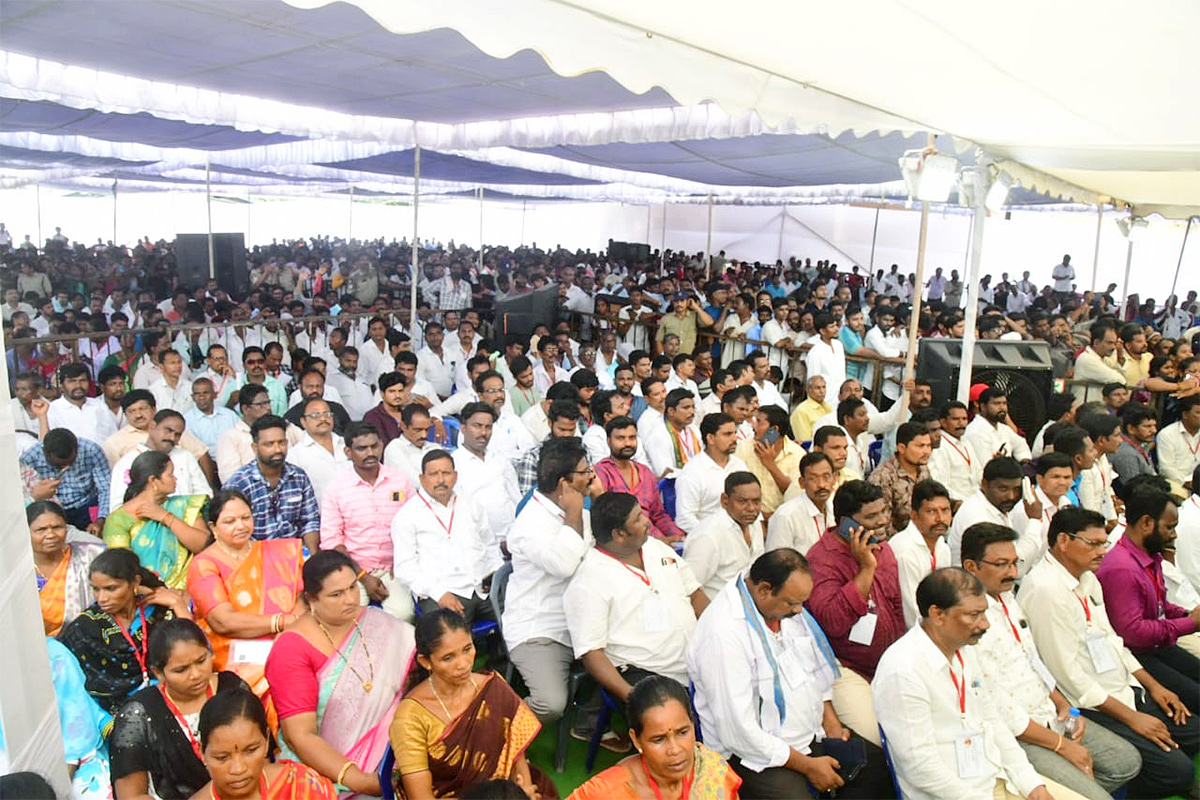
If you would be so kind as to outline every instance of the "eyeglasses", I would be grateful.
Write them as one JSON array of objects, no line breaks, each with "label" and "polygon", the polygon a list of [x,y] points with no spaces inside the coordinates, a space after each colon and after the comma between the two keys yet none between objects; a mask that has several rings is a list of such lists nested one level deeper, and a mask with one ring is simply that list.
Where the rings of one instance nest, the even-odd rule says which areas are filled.
[{"label": "eyeglasses", "polygon": [[1001,570],[1006,570],[1010,568],[1019,568],[1025,563],[1024,559],[1019,558],[1013,561],[988,561],[980,559],[977,563],[985,564]]},{"label": "eyeglasses", "polygon": [[1107,539],[1102,539],[1096,540],[1087,538],[1080,534],[1072,533],[1065,534],[1070,538],[1081,542],[1091,549],[1096,550],[1106,547],[1108,543]]},{"label": "eyeglasses", "polygon": [[595,472],[594,468],[589,465],[585,469],[581,470],[572,470],[571,473],[574,474],[579,475],[594,474]]},{"label": "eyeglasses", "polygon": [[267,400],[263,400],[257,401],[247,404],[250,407],[254,407],[258,408],[265,407],[269,407],[271,404],[269,399]]},{"label": "eyeglasses", "polygon": [[245,366],[257,365],[261,365],[265,364],[265,359],[251,359],[243,362]]},{"label": "eyeglasses", "polygon": [[330,412],[316,412],[305,414],[304,416],[309,419],[332,419],[334,415]]},{"label": "eyeglasses", "polygon": [[503,388],[492,388],[490,389],[485,389],[481,390],[480,394],[486,395],[490,395],[503,394],[506,390]]}]

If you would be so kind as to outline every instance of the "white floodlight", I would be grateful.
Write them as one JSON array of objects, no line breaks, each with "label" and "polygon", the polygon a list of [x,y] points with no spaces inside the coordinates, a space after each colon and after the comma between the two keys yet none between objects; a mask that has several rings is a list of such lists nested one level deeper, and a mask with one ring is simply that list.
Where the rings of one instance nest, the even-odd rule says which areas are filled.
[{"label": "white floodlight", "polygon": [[1123,236],[1132,241],[1136,241],[1140,239],[1145,231],[1148,227],[1148,222],[1145,218],[1133,216],[1117,219],[1117,225]]},{"label": "white floodlight", "polygon": [[992,212],[1000,212],[1008,201],[1009,195],[1013,186],[1013,180],[1007,172],[1000,171],[992,181],[985,197],[985,207]]},{"label": "white floodlight", "polygon": [[898,161],[904,178],[909,196],[923,201],[936,202],[946,202],[956,183],[958,170],[958,162],[954,157],[924,150],[909,150]]}]

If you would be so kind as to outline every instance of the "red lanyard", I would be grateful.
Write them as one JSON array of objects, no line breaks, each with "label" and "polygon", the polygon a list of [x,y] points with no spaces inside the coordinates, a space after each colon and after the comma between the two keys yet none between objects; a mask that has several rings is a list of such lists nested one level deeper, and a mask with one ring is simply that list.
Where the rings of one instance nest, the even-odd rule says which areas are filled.
[{"label": "red lanyard", "polygon": [[439,524],[445,531],[448,537],[451,535],[456,509],[456,504],[457,496],[453,497],[451,503],[451,511],[449,524],[444,523],[436,511],[432,507],[430,503],[422,496],[419,494],[417,495],[431,512]]},{"label": "red lanyard", "polygon": [[1185,428],[1181,426],[1180,433],[1193,458],[1200,452],[1200,437],[1197,441],[1195,448],[1188,440],[1188,434]]},{"label": "red lanyard", "polygon": [[1148,464],[1152,463],[1150,457],[1144,448],[1138,443],[1126,436],[1122,436],[1123,440],[1137,450],[1140,454],[1145,462]]},{"label": "red lanyard", "polygon": [[1015,638],[1019,644],[1022,642],[1020,635],[1017,628],[1013,622],[1010,616],[1005,603],[1001,597],[999,601],[1002,607],[1003,612]]},{"label": "red lanyard", "polygon": [[[160,684],[159,688],[165,703],[188,738],[194,753],[199,760],[203,761],[203,759],[200,746],[184,716],[177,706],[172,700],[167,692],[164,684]],[[211,685],[206,689],[207,697],[211,699],[213,692]]]},{"label": "red lanyard", "polygon": [[1159,581],[1159,578],[1155,571],[1152,567],[1148,566],[1145,569],[1154,587],[1156,600],[1161,610],[1164,601],[1165,589],[1165,585]]},{"label": "red lanyard", "polygon": [[632,567],[622,560],[602,549],[596,548],[597,552],[614,560],[627,570],[628,572],[636,577],[649,588],[651,584],[647,573]]},{"label": "red lanyard", "polygon": [[[688,428],[684,428],[683,431],[675,431],[674,434],[679,444],[682,461],[686,464],[690,456],[699,451],[699,443],[694,433]],[[688,435],[688,439],[693,448],[691,451],[685,443],[682,435],[685,431]]]},{"label": "red lanyard", "polygon": [[937,564],[936,549],[935,551],[931,551],[930,555],[931,559],[931,571],[936,570],[937,568]]},{"label": "red lanyard", "polygon": [[[642,765],[648,783],[655,796],[656,800],[663,800],[662,795],[657,784],[646,767],[644,757],[639,759]],[[682,790],[680,794],[680,800],[688,800],[689,795],[694,776],[694,766],[693,769],[683,781]]]},{"label": "red lanyard", "polygon": [[956,652],[956,656],[959,662],[962,675],[961,683],[954,673],[952,666],[949,669],[950,675],[956,691],[961,714],[965,719],[965,710],[966,690],[967,686],[965,678],[965,665],[961,653]]},{"label": "red lanyard", "polygon": [[532,496],[533,500],[554,516],[560,519],[565,519],[565,512],[557,509],[547,507],[539,498],[538,494],[534,493]]},{"label": "red lanyard", "polygon": [[945,436],[943,436],[943,441],[950,445],[952,449],[961,456],[970,468],[971,465],[971,460],[969,452],[958,447],[955,443]]},{"label": "red lanyard", "polygon": [[147,668],[148,635],[144,610],[139,607],[138,612],[141,623],[142,633],[142,645],[140,653],[132,636],[115,618],[110,616],[131,648],[142,672],[142,680],[144,685],[149,679]]},{"label": "red lanyard", "polygon": [[1077,598],[1081,604],[1085,612],[1086,620],[1089,625],[1091,622],[1090,606],[1087,598],[1076,595]]}]

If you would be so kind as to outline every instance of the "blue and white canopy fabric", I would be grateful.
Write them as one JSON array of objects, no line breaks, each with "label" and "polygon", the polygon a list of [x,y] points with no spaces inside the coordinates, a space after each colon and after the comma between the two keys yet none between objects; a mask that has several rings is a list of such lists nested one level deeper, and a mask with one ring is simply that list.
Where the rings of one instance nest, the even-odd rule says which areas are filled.
[{"label": "blue and white canopy fabric", "polygon": [[872,0],[864,4],[814,4],[759,0],[708,9],[683,0],[631,3],[615,0],[241,0],[5,0],[0,15],[0,186],[120,180],[125,189],[202,182],[207,163],[215,184],[328,190],[332,186],[390,193],[411,192],[419,144],[421,192],[452,194],[481,188],[508,196],[661,202],[784,203],[903,196],[896,158],[939,133],[938,148],[971,163],[977,151],[1034,191],[1066,202],[1132,204],[1137,212],[1184,217],[1200,209],[1200,105],[1187,103],[1200,62],[1189,33],[1200,28],[1200,4],[1169,3],[1131,9],[1115,0],[1100,0],[1087,6],[1016,0],[997,8],[935,0]]}]

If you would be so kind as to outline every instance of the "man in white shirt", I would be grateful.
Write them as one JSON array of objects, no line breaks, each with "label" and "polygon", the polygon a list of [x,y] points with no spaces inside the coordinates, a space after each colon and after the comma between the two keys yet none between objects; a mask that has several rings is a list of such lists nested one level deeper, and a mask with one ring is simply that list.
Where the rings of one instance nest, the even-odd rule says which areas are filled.
[{"label": "man in white shirt", "polygon": [[778,366],[786,375],[790,373],[792,352],[796,345],[795,336],[796,332],[788,324],[787,320],[790,310],[790,306],[786,298],[780,297],[772,299],[772,318],[762,326],[761,339],[769,344],[769,355],[763,354],[768,360],[768,366]]},{"label": "man in white shirt", "polygon": [[350,466],[345,444],[341,436],[333,432],[334,418],[329,402],[319,397],[309,397],[300,404],[300,423],[303,433],[298,442],[288,447],[286,461],[300,468],[309,476],[318,505],[323,501],[325,488],[331,479]]},{"label": "man in white shirt", "polygon": [[[453,457],[458,475],[457,486],[460,493],[469,496],[483,508],[493,536],[499,541],[504,542],[514,519],[516,506],[520,499],[516,475],[511,462],[508,458],[489,447],[497,415],[492,406],[482,402],[468,405],[463,409],[458,448],[454,452]],[[497,374],[496,378],[502,386],[502,379]]]},{"label": "man in white shirt", "polygon": [[380,375],[393,370],[394,362],[387,340],[387,322],[381,317],[371,317],[367,326],[368,338],[357,348],[359,363],[356,370],[368,384],[375,385]]},{"label": "man in white shirt", "polygon": [[751,385],[755,388],[760,406],[767,405],[775,405],[787,412],[788,404],[774,383],[769,380],[769,373],[772,363],[762,351],[757,351],[748,355],[747,360],[752,366],[754,373],[754,379]]},{"label": "man in white shirt", "polygon": [[634,288],[629,293],[630,304],[622,306],[617,316],[617,330],[621,334],[623,343],[629,347],[648,350],[651,345],[651,338],[648,325],[654,318],[654,311],[643,305],[644,296],[641,288]]},{"label": "man in white shirt", "polygon": [[[1191,495],[1180,505],[1176,534],[1174,566],[1184,579],[1196,592],[1200,592],[1200,466],[1193,472]],[[1185,603],[1172,601],[1179,605],[1187,607]]]},{"label": "man in white shirt", "polygon": [[183,359],[177,351],[169,349],[159,353],[159,364],[162,376],[149,387],[149,391],[154,395],[157,409],[174,409],[182,414],[190,410],[193,404],[191,393],[191,381],[183,378]]},{"label": "man in white shirt", "polygon": [[652,376],[640,381],[641,395],[645,401],[646,408],[637,419],[639,439],[644,444],[650,436],[651,430],[662,428],[665,414],[665,400],[668,393],[665,387],[665,382],[657,376]]},{"label": "man in white shirt", "polygon": [[952,519],[950,496],[946,488],[936,481],[929,478],[913,486],[910,524],[887,540],[896,560],[905,623],[910,629],[921,620],[916,601],[916,589],[922,579],[934,570],[951,564],[950,550],[944,539]]},{"label": "man in white shirt", "polygon": [[206,367],[195,375],[195,379],[206,378],[211,381],[215,397],[214,401],[217,406],[231,408],[230,399],[239,384],[238,377],[229,360],[226,347],[219,344],[213,344],[208,349],[205,361]]},{"label": "man in white shirt", "polygon": [[404,473],[415,486],[421,475],[423,457],[430,452],[441,449],[438,445],[428,439],[432,420],[427,408],[413,402],[401,410],[401,436],[394,439],[385,447],[383,459],[386,465],[397,469]]},{"label": "man in white shirt", "polygon": [[[695,688],[695,705],[707,746],[722,755],[743,780],[741,792],[746,797],[793,798],[810,796],[808,784],[819,791],[837,790],[839,797],[880,798],[893,794],[882,750],[856,736],[838,720],[831,703],[832,687],[838,669],[831,648],[817,623],[802,607],[812,592],[812,575],[807,561],[793,549],[783,548],[766,553],[721,590],[694,628],[687,655],[688,670]],[[832,753],[843,751],[837,746],[852,739],[866,748],[867,764],[847,787],[843,775],[852,765],[839,765]]]},{"label": "man in white shirt", "polygon": [[428,382],[439,397],[430,399],[434,401],[448,397],[452,394],[456,364],[453,352],[447,348],[443,348],[445,336],[441,323],[431,321],[426,328],[426,345],[416,354],[418,359],[417,377]]},{"label": "man in white shirt", "polygon": [[593,678],[619,702],[625,702],[634,683],[650,675],[662,675],[686,684],[688,673],[685,657],[688,639],[695,622],[709,602],[688,564],[666,544],[648,535],[649,523],[635,497],[625,493],[608,492],[593,500],[591,518],[595,547],[586,553],[562,597],[573,649]]},{"label": "man in white shirt", "polygon": [[963,437],[968,424],[968,413],[966,405],[956,400],[950,400],[942,405],[939,416],[941,425],[941,445],[932,451],[928,466],[932,478],[942,484],[948,490],[955,512],[964,501],[978,490],[983,474],[984,462],[975,451],[971,443]]},{"label": "man in white shirt", "polygon": [[1112,355],[1116,349],[1118,341],[1117,323],[1106,318],[1094,323],[1090,330],[1090,344],[1075,359],[1072,388],[1078,401],[1084,403],[1103,399],[1102,392],[1104,386],[1115,383],[1124,385],[1126,381],[1125,372],[1107,364],[1103,361]]},{"label": "man in white shirt", "polygon": [[830,456],[820,452],[812,452],[803,457],[799,463],[800,476],[797,483],[804,490],[782,503],[768,521],[765,547],[768,551],[784,547],[795,549],[803,555],[836,521],[833,511],[832,497],[839,479]]},{"label": "man in white shirt", "polygon": [[1082,710],[1089,722],[1103,726],[1137,748],[1142,758],[1142,770],[1129,786],[1131,797],[1163,797],[1195,790],[1193,758],[1200,749],[1200,718],[1191,714],[1176,695],[1153,678],[1124,645],[1110,623],[1101,587],[1094,573],[1105,556],[1108,541],[1102,516],[1086,509],[1066,508],[1056,514],[1051,524],[1049,553],[1023,578],[1019,595],[1022,606],[1037,610],[1027,619],[1038,651],[1067,701]]},{"label": "man in white shirt", "polygon": [[[694,424],[695,412],[695,398],[688,389],[680,387],[667,393],[664,403],[664,415],[649,423],[643,430],[639,424],[639,441],[643,443],[653,471],[658,478],[675,476],[701,449],[701,439],[699,427]],[[657,383],[650,394],[656,398],[659,394]],[[652,408],[643,414],[642,419],[647,420]]]},{"label": "man in white shirt", "polygon": [[1054,299],[1060,303],[1072,294],[1072,283],[1075,278],[1074,268],[1070,265],[1071,255],[1064,255],[1060,264],[1053,267],[1052,272]]},{"label": "man in white shirt", "polygon": [[1106,412],[1078,414],[1077,423],[1087,432],[1095,447],[1097,456],[1091,468],[1081,473],[1078,493],[1081,507],[1101,513],[1113,528],[1117,523],[1117,501],[1113,488],[1114,471],[1108,456],[1115,454],[1122,443],[1120,418]]},{"label": "man in white shirt", "polygon": [[492,575],[502,562],[499,546],[480,505],[470,497],[456,492],[457,474],[452,457],[443,450],[423,458],[419,490],[395,516],[391,528],[394,551],[394,568],[397,579],[410,588],[422,610],[428,612],[440,607],[450,609],[463,615],[470,622],[495,619],[486,589]]},{"label": "man in white shirt", "polygon": [[110,491],[110,509],[101,509],[101,516],[106,516],[124,503],[125,492],[129,485],[129,473],[134,460],[142,453],[152,450],[168,455],[173,463],[176,482],[175,495],[201,494],[212,497],[212,488],[194,455],[177,445],[186,427],[186,422],[180,413],[170,408],[156,412],[152,425],[148,429],[146,442],[122,456],[112,468]]},{"label": "man in white shirt", "polygon": [[85,438],[102,446],[107,438],[117,431],[112,414],[101,404],[89,403],[87,394],[90,383],[90,376],[87,366],[76,361],[59,367],[59,382],[62,392],[61,396],[50,402],[47,414],[48,429],[61,428],[70,429],[78,438]]},{"label": "man in white shirt", "polygon": [[371,388],[360,376],[358,367],[360,358],[357,348],[346,346],[337,358],[337,368],[326,376],[326,391],[337,391],[341,403],[352,420],[360,420],[375,405]]},{"label": "man in white shirt", "polygon": [[1018,462],[1008,457],[990,459],[985,468],[979,489],[960,506],[947,533],[952,565],[961,565],[961,535],[969,526],[978,522],[992,522],[1016,529],[1012,512],[1019,502],[1025,504],[1025,519],[1030,521],[1025,528],[1017,530],[1020,536],[1017,547],[1022,560],[1019,569],[1022,576],[1034,565],[1031,559],[1044,552],[1046,544],[1039,521],[1043,516],[1042,502],[1035,497],[1033,503],[1026,503],[1023,497],[1023,472]]},{"label": "man in white shirt", "polygon": [[1008,399],[1002,388],[989,387],[980,394],[978,402],[979,412],[966,428],[962,438],[970,442],[975,452],[986,461],[1001,456],[1010,456],[1020,461],[1030,461],[1032,456],[1028,443],[1007,424],[1008,410]]},{"label": "man in white shirt", "polygon": [[[523,420],[515,414],[507,401],[507,393],[504,389],[504,378],[497,372],[493,370],[480,374],[475,382],[476,393],[482,401],[492,408],[496,416],[492,429],[492,437],[489,444],[489,451],[509,461],[515,460],[538,443]],[[563,391],[578,400],[578,391],[570,384],[562,384],[556,392]],[[465,406],[460,417],[466,410]]]},{"label": "man in white shirt", "polygon": [[719,511],[725,479],[731,472],[748,471],[747,465],[734,454],[737,443],[737,427],[729,415],[723,413],[710,415],[701,423],[700,430],[705,450],[692,458],[680,472],[676,482],[676,520],[680,528],[689,533],[696,531],[704,520]]},{"label": "man in white shirt", "polygon": [[582,445],[573,439],[553,439],[544,445],[537,490],[521,512],[506,544],[512,559],[512,574],[508,584],[501,626],[511,660],[530,692],[526,702],[544,725],[560,718],[567,704],[567,679],[574,658],[563,599],[566,586],[591,546],[590,517],[584,513],[583,502],[595,478]]},{"label": "man in white shirt", "polygon": [[[1016,531],[1026,535],[1020,547],[1023,561],[1018,571],[1022,577],[1046,552],[1049,527],[1054,514],[1061,508],[1071,506],[1072,502],[1068,494],[1075,476],[1070,455],[1055,449],[1039,458],[1036,463],[1035,482],[1032,487],[1038,508],[1026,509],[1024,502],[1016,504],[1011,513],[1011,527]],[[1032,516],[1031,511],[1040,511],[1037,516]],[[1081,429],[1075,428],[1078,433],[1082,434]]]},{"label": "man in white shirt", "polygon": [[828,386],[842,386],[846,379],[846,367],[844,347],[838,337],[839,323],[829,313],[820,313],[814,321],[814,327],[817,331],[818,337],[809,341],[812,346],[806,357],[807,373],[808,378],[819,375],[825,378]]},{"label": "man in white shirt", "polygon": [[1024,612],[1013,593],[1017,574],[1016,532],[1009,528],[992,523],[978,523],[967,530],[963,540],[963,568],[979,579],[987,591],[989,632],[975,648],[983,679],[1003,719],[1038,772],[1093,800],[1103,800],[1137,775],[1142,761],[1135,748],[1100,725],[1086,725],[1081,718],[1075,731],[1069,734],[1062,728],[1071,708],[1038,653]]},{"label": "man in white shirt", "polygon": [[705,519],[697,530],[685,539],[683,555],[710,601],[736,576],[745,571],[764,550],[763,526],[761,516],[762,489],[758,479],[750,472],[733,472],[726,477],[720,501],[722,510]]},{"label": "man in white shirt", "polygon": [[558,343],[550,336],[544,336],[539,340],[537,349],[539,358],[533,367],[534,387],[539,393],[545,396],[550,387],[557,383],[569,380],[573,370],[565,368],[561,365]]},{"label": "man in white shirt", "polygon": [[987,601],[982,583],[961,569],[951,567],[935,570],[918,585],[917,600],[922,620],[883,654],[872,685],[874,703],[902,796],[916,800],[945,800],[949,798],[1027,798],[1033,800],[1076,798],[1080,796],[1038,775],[997,711],[984,686],[973,646],[988,632]]},{"label": "man in white shirt", "polygon": [[695,358],[691,354],[685,353],[679,353],[672,361],[673,368],[671,374],[665,381],[665,385],[668,392],[678,388],[686,388],[692,395],[698,407],[701,402],[700,390],[692,378],[696,370]]},{"label": "man in white shirt", "polygon": [[1180,420],[1164,427],[1157,433],[1156,442],[1159,474],[1189,490],[1196,488],[1191,485],[1192,474],[1200,464],[1200,395],[1193,395],[1179,400],[1178,408],[1181,415]]}]

